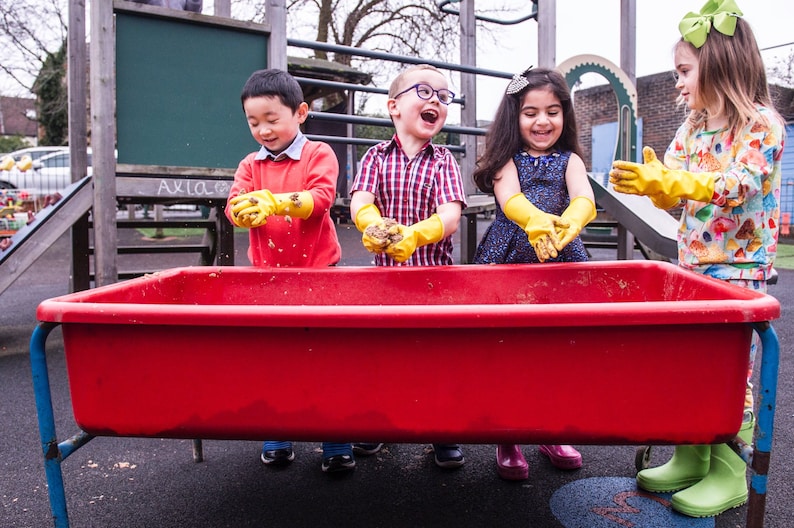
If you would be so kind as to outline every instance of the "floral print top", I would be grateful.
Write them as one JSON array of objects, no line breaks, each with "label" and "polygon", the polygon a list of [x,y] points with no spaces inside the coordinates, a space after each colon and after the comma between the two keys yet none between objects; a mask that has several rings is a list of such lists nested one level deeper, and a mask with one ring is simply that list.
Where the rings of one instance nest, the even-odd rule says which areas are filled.
[{"label": "floral print top", "polygon": [[749,124],[734,138],[727,129],[714,131],[690,130],[685,123],[678,130],[672,143],[666,151],[664,163],[669,169],[696,172],[715,172],[715,190],[710,204],[689,200],[685,202],[678,233],[678,258],[680,266],[721,280],[766,280],[771,272],[777,250],[781,184],[781,162],[785,139],[785,125],[765,107],[758,107],[759,114],[768,120],[769,126],[759,121]]}]

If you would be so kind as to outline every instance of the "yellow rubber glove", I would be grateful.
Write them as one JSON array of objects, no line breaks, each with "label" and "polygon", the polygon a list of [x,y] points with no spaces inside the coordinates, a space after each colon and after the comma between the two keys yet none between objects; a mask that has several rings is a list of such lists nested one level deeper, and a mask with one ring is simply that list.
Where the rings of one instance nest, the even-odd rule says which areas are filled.
[{"label": "yellow rubber glove", "polygon": [[[652,148],[646,146],[642,149],[645,163],[641,164],[618,160],[614,161],[610,173],[610,180],[616,191],[628,194],[654,196],[656,200],[661,202],[659,195],[669,198],[690,199],[702,202],[711,202],[714,192],[716,174],[711,172],[694,173],[689,171],[668,169],[658,160]],[[662,204],[671,203],[666,201]]]},{"label": "yellow rubber glove", "polygon": [[596,217],[596,208],[594,203],[590,198],[583,196],[576,196],[560,217],[568,222],[569,227],[562,229],[558,231],[558,244],[555,244],[555,248],[560,251],[578,236],[582,229]]},{"label": "yellow rubber glove", "polygon": [[20,171],[24,172],[28,170],[32,167],[32,159],[29,155],[25,155],[16,163],[17,167]]},{"label": "yellow rubber glove", "polygon": [[[380,212],[375,204],[366,204],[357,211],[354,221],[357,228],[362,234],[362,243],[369,252],[376,253],[382,253],[384,248],[389,244],[388,231],[394,226],[388,226],[382,217]],[[374,236],[367,232],[367,228],[372,226],[377,227],[376,231],[379,236]]]},{"label": "yellow rubber glove", "polygon": [[505,215],[523,229],[527,235],[530,243],[535,251],[538,259],[542,262],[551,258],[555,258],[558,254],[556,247],[559,242],[556,230],[569,227],[567,222],[558,216],[543,212],[532,204],[523,193],[517,193],[508,199],[503,208]]},{"label": "yellow rubber glove", "polygon": [[299,218],[304,220],[309,218],[313,212],[314,206],[313,198],[310,192],[305,191],[300,192],[286,193],[281,193],[273,195],[276,200],[276,209],[275,214],[281,216]]},{"label": "yellow rubber glove", "polygon": [[1,161],[0,164],[0,170],[4,171],[8,171],[12,169],[15,163],[13,158],[10,156],[4,156]]},{"label": "yellow rubber glove", "polygon": [[404,262],[408,260],[416,250],[419,247],[438,242],[444,238],[444,226],[443,222],[438,214],[433,214],[429,218],[408,226],[403,226],[398,223],[399,234],[402,235],[402,239],[392,243],[385,248],[384,252],[398,262]]},{"label": "yellow rubber glove", "polygon": [[671,209],[679,205],[681,201],[680,198],[674,197],[670,197],[663,195],[650,195],[649,197],[654,206],[660,209],[666,210]]},{"label": "yellow rubber glove", "polygon": [[291,193],[280,193],[275,195],[268,190],[260,190],[238,195],[230,200],[232,217],[236,225],[246,228],[253,228],[265,225],[268,216],[277,215],[307,219],[313,211],[313,199],[310,193],[306,191]]},{"label": "yellow rubber glove", "polygon": [[267,217],[276,213],[276,197],[268,190],[260,190],[238,195],[230,200],[232,217],[236,225],[246,228],[253,228],[265,225]]}]

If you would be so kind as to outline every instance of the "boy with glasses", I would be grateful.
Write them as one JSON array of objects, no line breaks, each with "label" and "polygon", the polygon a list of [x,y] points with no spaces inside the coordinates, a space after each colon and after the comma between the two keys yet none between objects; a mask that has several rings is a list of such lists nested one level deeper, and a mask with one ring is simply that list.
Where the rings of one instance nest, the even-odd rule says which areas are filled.
[{"label": "boy with glasses", "polygon": [[[351,215],[362,234],[362,241],[367,250],[373,253],[376,266],[428,266],[453,264],[453,244],[451,235],[457,230],[462,210],[466,206],[464,186],[457,161],[448,149],[433,144],[432,139],[443,128],[454,94],[449,90],[446,77],[435,67],[425,64],[408,67],[391,82],[387,107],[396,131],[392,139],[371,147],[361,160],[359,170],[352,185]],[[444,468],[457,468],[464,464],[464,455],[457,444],[433,444],[435,464]],[[379,443],[369,444],[354,444],[353,450],[360,455],[375,454],[383,445]]]}]

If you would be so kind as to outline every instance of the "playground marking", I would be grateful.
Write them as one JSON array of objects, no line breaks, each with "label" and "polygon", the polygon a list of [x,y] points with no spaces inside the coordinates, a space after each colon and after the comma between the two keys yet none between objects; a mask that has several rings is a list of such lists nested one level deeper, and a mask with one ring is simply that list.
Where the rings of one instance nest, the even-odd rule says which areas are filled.
[{"label": "playground marking", "polygon": [[622,477],[594,477],[575,481],[560,487],[550,498],[550,507],[555,518],[566,528],[714,528],[715,524],[714,518],[694,518],[685,516],[673,511],[669,505],[673,493],[651,493],[637,488],[635,479]]}]

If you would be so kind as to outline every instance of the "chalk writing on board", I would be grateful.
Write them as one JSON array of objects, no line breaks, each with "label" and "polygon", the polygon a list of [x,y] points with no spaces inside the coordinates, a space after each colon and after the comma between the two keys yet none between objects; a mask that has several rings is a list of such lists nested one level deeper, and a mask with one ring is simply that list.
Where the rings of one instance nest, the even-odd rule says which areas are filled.
[{"label": "chalk writing on board", "polygon": [[224,181],[213,181],[182,179],[161,179],[157,191],[157,196],[184,196],[207,197],[227,197],[230,187],[230,182]]}]

